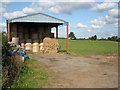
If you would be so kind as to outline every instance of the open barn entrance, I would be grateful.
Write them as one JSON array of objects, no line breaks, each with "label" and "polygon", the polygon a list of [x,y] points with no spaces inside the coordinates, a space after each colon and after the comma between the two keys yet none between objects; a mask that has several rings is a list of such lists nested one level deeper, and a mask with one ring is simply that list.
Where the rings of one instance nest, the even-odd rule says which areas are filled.
[{"label": "open barn entrance", "polygon": [[[48,48],[49,46],[51,49],[49,50],[53,50],[52,48],[53,48],[58,44],[55,44],[59,42],[57,41],[58,37],[58,26],[61,25],[65,24],[66,26],[66,51],[68,54],[68,22],[65,21],[48,15],[40,13],[36,13],[36,14],[29,15],[16,18],[15,18],[8,20],[7,21],[8,25],[7,23],[8,29],[8,41],[14,41],[18,43],[16,44],[20,44],[24,45],[24,43],[27,48],[27,45],[30,50],[31,46],[34,51],[34,48],[39,48],[38,45],[39,44],[43,45],[43,48]],[[51,28],[52,28],[55,27],[56,29],[56,40],[52,38],[54,38],[54,33],[51,33]],[[51,45],[53,47],[50,47]],[[45,38],[46,38],[47,38],[46,40]],[[45,40],[44,42],[44,38]],[[34,45],[31,45],[32,44]]]}]

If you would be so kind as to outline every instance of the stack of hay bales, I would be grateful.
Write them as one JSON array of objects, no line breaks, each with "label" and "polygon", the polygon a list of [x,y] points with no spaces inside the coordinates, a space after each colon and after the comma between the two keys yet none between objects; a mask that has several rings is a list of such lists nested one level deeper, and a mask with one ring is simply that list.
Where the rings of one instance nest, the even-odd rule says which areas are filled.
[{"label": "stack of hay bales", "polygon": [[35,42],[37,43],[33,43],[32,53],[33,52],[39,52],[39,43]]},{"label": "stack of hay bales", "polygon": [[12,43],[16,44],[17,46],[19,43],[19,38],[17,37],[12,37]]},{"label": "stack of hay bales", "polygon": [[50,33],[50,38],[54,38],[54,33]]},{"label": "stack of hay bales", "polygon": [[32,41],[33,43],[32,48],[32,52],[39,52],[39,44],[38,33],[33,33],[32,36]]},{"label": "stack of hay bales", "polygon": [[57,53],[58,51],[58,39],[57,39],[46,37],[45,39],[44,37],[43,44],[43,48],[44,48],[46,53]]},{"label": "stack of hay bales", "polygon": [[43,43],[40,43],[40,51],[42,52],[43,47]]},{"label": "stack of hay bales", "polygon": [[38,38],[38,33],[33,33],[32,35],[32,39],[33,43],[35,43],[39,41]]},{"label": "stack of hay bales", "polygon": [[23,43],[21,43],[21,48],[24,49],[25,49],[25,44]]},{"label": "stack of hay bales", "polygon": [[25,50],[31,51],[32,49],[32,44],[30,43],[26,43],[25,46]]},{"label": "stack of hay bales", "polygon": [[26,41],[25,45],[25,49],[29,51],[33,50],[32,49],[32,42],[31,44],[32,40],[30,39],[26,39],[25,43]]},{"label": "stack of hay bales", "polygon": [[20,42],[20,43],[24,43],[25,41],[23,37],[23,31],[24,31],[22,26],[19,26],[18,29],[18,35]]},{"label": "stack of hay bales", "polygon": [[28,30],[29,32],[28,28],[25,27],[24,30],[24,39],[29,39],[29,33]]},{"label": "stack of hay bales", "polygon": [[58,40],[56,39],[54,39],[54,33],[51,33],[51,27],[38,26],[40,27],[38,28],[33,28],[35,27],[31,28],[22,26],[18,26],[18,27],[15,25],[13,25],[12,28],[13,32],[18,34],[13,34],[15,35],[14,36],[16,35],[16,37],[19,37],[19,40],[13,40],[17,43],[18,43],[17,41],[19,41],[19,43],[20,43],[22,48],[26,50],[34,52],[38,52],[43,51],[41,52],[45,51],[47,53],[57,53],[58,49]]},{"label": "stack of hay bales", "polygon": [[12,34],[11,32],[12,37],[17,37],[17,33],[18,35],[17,30],[17,25],[15,24],[13,24],[11,28],[11,30]]}]

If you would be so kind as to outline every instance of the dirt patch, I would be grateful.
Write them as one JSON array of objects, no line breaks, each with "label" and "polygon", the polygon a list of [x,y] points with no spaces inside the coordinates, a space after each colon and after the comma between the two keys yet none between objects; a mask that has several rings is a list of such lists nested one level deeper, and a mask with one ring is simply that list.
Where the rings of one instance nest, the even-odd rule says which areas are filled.
[{"label": "dirt patch", "polygon": [[51,69],[55,72],[57,73],[57,74],[55,81],[50,85],[42,87],[44,88],[117,88],[118,86],[118,57],[114,55],[114,56],[109,55],[107,56],[94,56],[88,57],[76,56],[64,55],[58,54],[54,55],[44,54],[40,54],[42,55],[33,56],[31,57],[36,58],[40,61],[46,64]]}]

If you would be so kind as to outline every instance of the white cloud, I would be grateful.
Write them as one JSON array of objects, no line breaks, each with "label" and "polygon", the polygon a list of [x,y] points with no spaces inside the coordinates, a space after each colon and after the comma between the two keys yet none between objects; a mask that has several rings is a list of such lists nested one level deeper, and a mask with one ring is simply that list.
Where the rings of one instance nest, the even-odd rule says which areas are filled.
[{"label": "white cloud", "polygon": [[16,18],[17,17],[24,16],[28,14],[42,12],[43,12],[45,11],[41,8],[37,8],[25,7],[25,9],[24,7],[22,11],[15,11],[11,13],[4,13],[3,16],[4,18],[9,19]]},{"label": "white cloud", "polygon": [[44,2],[32,3],[31,7],[34,8],[40,8],[41,7],[45,9],[45,11],[57,14],[71,14],[73,10],[82,9],[87,9],[93,6],[91,5],[94,3],[89,2],[85,2],[86,1],[88,0],[85,0],[84,2],[76,2],[74,1],[73,3],[72,0],[69,0],[65,2],[61,2],[60,0],[60,2],[51,0],[45,0]]},{"label": "white cloud", "polygon": [[91,9],[94,11],[102,12],[105,11],[112,9],[118,6],[118,4],[116,3],[100,3],[102,4],[97,4]]},{"label": "white cloud", "polygon": [[0,23],[0,28],[5,28],[6,27],[6,23]]},{"label": "white cloud", "polygon": [[24,7],[26,8],[23,8],[22,12],[26,14],[35,13],[40,12],[44,12],[44,9],[39,7],[39,8],[28,7]]},{"label": "white cloud", "polygon": [[57,4],[53,6],[48,9],[48,11],[56,14],[71,14],[73,10],[84,9],[90,8],[91,7],[91,3],[88,3],[84,2],[86,3],[80,2],[76,2],[78,3],[74,2],[70,3],[72,2],[63,2],[61,3],[55,3]]},{"label": "white cloud", "polygon": [[119,2],[119,0],[104,0],[104,2]]},{"label": "white cloud", "polygon": [[91,30],[89,29],[86,31],[91,32]]},{"label": "white cloud", "polygon": [[[50,6],[48,7],[56,5],[56,2],[51,0],[44,0],[44,2],[39,2],[39,5],[45,7],[47,7]],[[42,0],[38,0],[40,1]]]},{"label": "white cloud", "polygon": [[[112,16],[109,12],[108,15],[103,16],[105,17],[99,17],[96,19],[89,21],[93,24],[95,24],[91,27],[94,27],[94,25],[100,25],[101,27],[105,26],[104,27],[107,25],[108,26],[118,27],[118,20],[120,20],[120,18],[117,17],[116,13],[112,14]],[[114,9],[112,9],[110,10],[114,12]],[[116,9],[115,8],[115,10],[116,10]]]},{"label": "white cloud", "polygon": [[2,15],[3,11],[4,13],[6,9],[2,7],[0,7],[0,12]]},{"label": "white cloud", "polygon": [[110,10],[109,11],[109,15],[116,17],[118,17],[118,13],[120,10],[120,8],[118,12],[118,9],[112,9]]},{"label": "white cloud", "polygon": [[32,8],[26,7],[25,8],[24,7],[22,11],[25,13],[32,13],[36,11]]},{"label": "white cloud", "polygon": [[3,2],[0,1],[0,14],[3,14],[6,10],[8,3],[9,5],[11,0],[7,0]]},{"label": "white cloud", "polygon": [[85,25],[84,25],[80,23],[78,23],[76,27],[79,28],[87,28],[89,26]]},{"label": "white cloud", "polygon": [[102,26],[96,25],[92,24],[94,25],[91,25],[91,28],[95,29],[99,29],[103,27]]},{"label": "white cloud", "polygon": [[20,11],[16,11],[12,13],[5,13],[4,12],[3,17],[7,19],[16,18],[17,17],[27,15]]},{"label": "white cloud", "polygon": [[73,10],[82,9],[87,9],[91,7],[92,5],[92,3],[88,2],[89,3],[83,2],[56,2],[49,0],[45,0],[45,2],[36,2],[38,3],[34,2],[28,7],[23,8],[23,10],[21,11],[15,11],[11,13],[7,13],[7,12],[2,15],[7,19],[9,19],[17,17],[26,15],[32,13],[45,12],[49,12],[57,14],[71,14]]},{"label": "white cloud", "polygon": [[104,18],[100,17],[97,19],[96,19],[89,21],[93,24],[99,24],[103,25],[107,23],[102,19]]},{"label": "white cloud", "polygon": [[118,23],[118,18],[115,18],[108,15],[106,15],[105,18],[106,24],[111,25],[117,25]]}]

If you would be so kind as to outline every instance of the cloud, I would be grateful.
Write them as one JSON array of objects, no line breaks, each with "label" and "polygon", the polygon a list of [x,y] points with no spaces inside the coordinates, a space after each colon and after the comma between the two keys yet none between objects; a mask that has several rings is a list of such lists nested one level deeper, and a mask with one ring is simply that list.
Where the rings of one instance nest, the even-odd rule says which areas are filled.
[{"label": "cloud", "polygon": [[0,7],[0,13],[3,14],[1,13],[5,12],[6,8]]},{"label": "cloud", "polygon": [[26,14],[34,13],[39,12],[44,12],[44,9],[42,8],[36,8],[30,7],[26,7],[24,8],[23,8],[22,12]]},{"label": "cloud", "polygon": [[6,23],[0,23],[0,28],[6,28]]},{"label": "cloud", "polygon": [[114,17],[118,17],[118,12],[120,12],[120,8],[119,10],[117,9],[113,9],[109,10],[109,15]]},{"label": "cloud", "polygon": [[9,13],[5,13],[4,12],[3,17],[7,19],[16,18],[17,17],[27,15],[25,14],[21,11],[14,11],[16,12]]},{"label": "cloud", "polygon": [[91,28],[94,29],[98,29],[102,28],[102,26],[96,25],[92,24],[94,25],[91,25]]},{"label": "cloud", "polygon": [[56,2],[49,0],[45,0],[45,2],[34,2],[30,5],[29,6],[22,9],[22,11],[15,11],[11,13],[7,13],[7,12],[3,14],[3,17],[7,19],[15,18],[16,17],[23,16],[28,14],[42,12],[42,13],[45,12],[50,12],[56,14],[71,14],[74,10],[81,9],[87,9],[91,7],[92,5],[92,3],[88,2],[89,3],[83,2]]},{"label": "cloud", "polygon": [[[92,24],[99,25],[103,27],[104,26],[105,28],[106,24],[108,26],[118,27],[118,20],[120,20],[120,18],[118,16],[118,9],[112,9],[110,10],[109,10],[108,14],[104,16],[100,17],[99,17],[96,19],[90,21]],[[94,27],[94,26],[93,25],[93,27]]]},{"label": "cloud", "polygon": [[52,7],[48,9],[48,11],[56,14],[71,14],[72,12],[72,11],[80,9],[87,9],[91,7],[91,3],[86,3],[76,2],[78,3],[74,2],[70,3],[72,2],[64,2],[62,3],[57,3],[57,5],[53,6]]},{"label": "cloud", "polygon": [[86,31],[91,32],[91,30],[89,29]]},{"label": "cloud", "polygon": [[114,8],[118,6],[118,4],[116,3],[100,3],[102,4],[97,4],[92,8],[90,9],[94,11],[101,12],[106,11]]},{"label": "cloud", "polygon": [[89,26],[85,25],[84,25],[80,23],[78,23],[76,27],[79,28],[87,28]]},{"label": "cloud", "polygon": [[105,18],[106,24],[115,26],[116,28],[118,25],[118,18],[115,18],[108,15],[106,15]]},{"label": "cloud", "polygon": [[104,18],[100,17],[97,19],[96,19],[89,21],[93,24],[99,24],[103,25],[107,23],[102,19]]},{"label": "cloud", "polygon": [[93,0],[90,1],[92,2],[85,2],[88,0],[81,0],[79,3],[78,0],[77,0],[73,2],[72,0],[67,0],[63,2],[61,0],[60,2],[51,0],[44,0],[44,2],[41,2],[42,1],[40,0],[39,0],[40,2],[37,3],[32,3],[31,7],[34,8],[35,7],[36,8],[40,8],[40,7],[44,8],[46,12],[50,12],[56,14],[71,14],[73,10],[82,9],[87,9],[92,7],[93,2],[91,1],[95,1]]},{"label": "cloud", "polygon": [[36,11],[32,8],[26,7],[25,8],[24,7],[22,11],[24,12],[22,13],[32,13]]},{"label": "cloud", "polygon": [[7,0],[3,2],[0,2],[0,14],[3,14],[6,10],[8,3],[9,5],[11,0]]},{"label": "cloud", "polygon": [[17,17],[24,16],[28,14],[36,13],[40,12],[44,12],[45,11],[41,8],[37,8],[25,7],[25,9],[24,7],[22,11],[15,11],[11,13],[4,13],[3,16],[4,18],[9,19],[16,18]]}]

